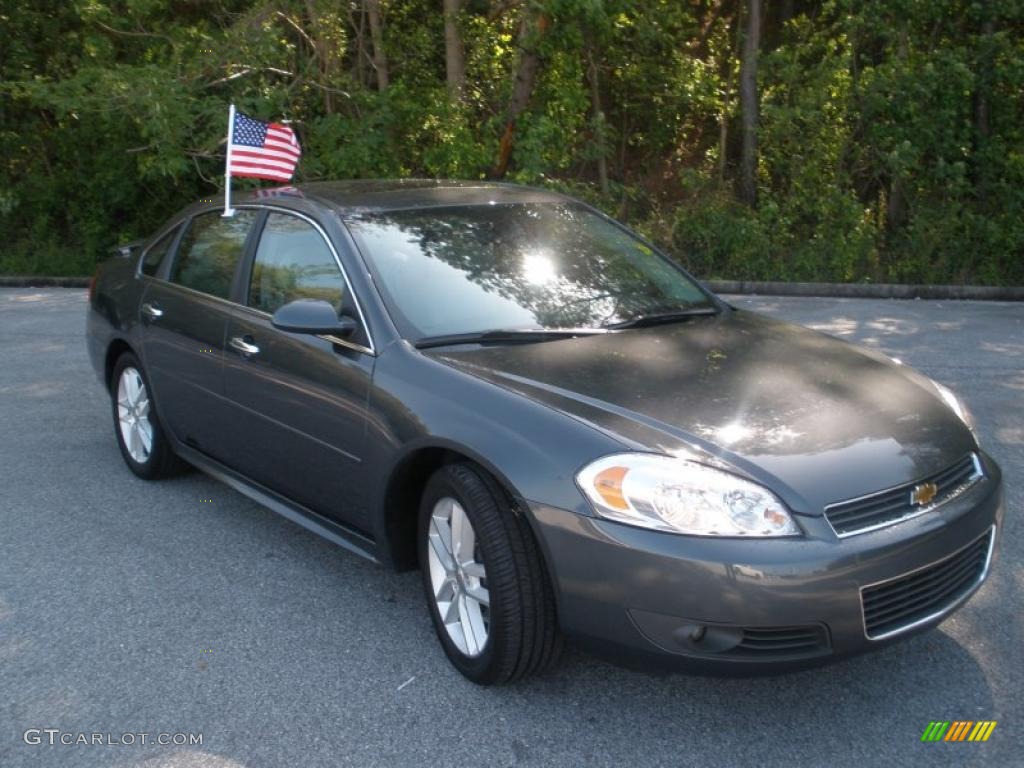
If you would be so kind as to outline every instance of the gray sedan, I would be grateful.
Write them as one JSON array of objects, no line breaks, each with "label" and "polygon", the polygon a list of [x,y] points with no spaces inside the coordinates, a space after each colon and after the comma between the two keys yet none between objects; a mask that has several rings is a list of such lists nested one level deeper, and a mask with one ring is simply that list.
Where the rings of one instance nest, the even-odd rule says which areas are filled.
[{"label": "gray sedan", "polygon": [[891,358],[727,305],[645,240],[581,202],[550,192],[502,184],[398,181],[323,183],[243,195],[230,216],[208,201],[179,212],[148,241],[101,264],[91,286],[87,341],[95,370],[110,393],[113,430],[128,468],[142,478],[157,480],[192,465],[353,552],[398,569],[420,568],[429,612],[444,651],[463,675],[481,684],[504,683],[551,667],[566,637],[621,662],[716,672],[769,672],[841,658],[935,626],[979,589],[989,571],[1002,525],[1001,470],[979,446],[969,412],[953,392]]}]

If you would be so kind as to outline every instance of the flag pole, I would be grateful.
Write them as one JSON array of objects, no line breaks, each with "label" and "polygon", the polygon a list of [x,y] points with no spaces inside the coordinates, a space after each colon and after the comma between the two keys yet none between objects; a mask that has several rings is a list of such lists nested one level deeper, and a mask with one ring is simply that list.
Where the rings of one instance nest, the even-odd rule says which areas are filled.
[{"label": "flag pole", "polygon": [[230,206],[231,186],[231,159],[233,139],[233,133],[235,118],[235,105],[232,103],[229,108],[228,133],[227,142],[227,150],[225,172],[225,205],[223,217],[231,217],[234,213]]}]

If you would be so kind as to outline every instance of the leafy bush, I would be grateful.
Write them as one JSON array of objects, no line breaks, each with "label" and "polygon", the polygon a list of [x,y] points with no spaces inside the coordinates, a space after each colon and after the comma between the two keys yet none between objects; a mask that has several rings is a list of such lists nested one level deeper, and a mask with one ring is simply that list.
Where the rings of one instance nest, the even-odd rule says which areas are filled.
[{"label": "leafy bush", "polygon": [[[223,182],[223,140],[228,102],[257,117],[291,119],[305,148],[298,179],[428,176],[479,180],[494,175],[503,135],[512,142],[506,179],[569,191],[630,223],[703,277],[766,280],[889,281],[1024,284],[1024,6],[1019,0],[809,0],[769,5],[760,49],[757,205],[740,204],[735,192],[739,152],[738,47],[741,3],[682,3],[659,0],[532,0],[527,3],[467,0],[457,19],[465,53],[465,88],[456,99],[446,85],[444,22],[438,1],[383,0],[383,48],[391,78],[385,88],[376,79],[365,3],[328,0],[226,0],[169,4],[134,0],[91,0],[87,3],[0,0],[0,264],[0,273],[85,274],[116,243],[146,235],[183,203],[217,193]],[[537,74],[522,112],[509,112],[521,58],[535,53]]]}]

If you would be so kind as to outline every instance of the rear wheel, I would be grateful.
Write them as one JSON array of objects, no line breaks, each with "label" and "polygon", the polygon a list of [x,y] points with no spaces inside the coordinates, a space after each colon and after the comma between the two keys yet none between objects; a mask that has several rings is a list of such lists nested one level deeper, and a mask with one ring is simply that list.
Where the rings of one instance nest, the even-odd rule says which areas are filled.
[{"label": "rear wheel", "polygon": [[115,432],[123,458],[133,473],[144,479],[153,480],[177,474],[186,466],[174,453],[154,410],[151,391],[141,365],[133,353],[126,352],[118,360],[113,369],[110,389]]},{"label": "rear wheel", "polygon": [[421,504],[418,533],[420,563],[427,600],[437,634],[451,662],[466,677],[479,684],[503,683],[546,670],[556,661],[561,648],[551,584],[527,522],[491,477],[473,464],[458,463],[440,468],[428,482]]}]

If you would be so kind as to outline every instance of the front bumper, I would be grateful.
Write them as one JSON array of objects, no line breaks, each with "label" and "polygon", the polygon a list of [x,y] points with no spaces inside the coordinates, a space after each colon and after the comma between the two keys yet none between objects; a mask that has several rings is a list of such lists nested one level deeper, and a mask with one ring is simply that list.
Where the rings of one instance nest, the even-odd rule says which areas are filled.
[{"label": "front bumper", "polygon": [[[823,517],[798,517],[806,535],[800,538],[751,540],[685,536],[641,529],[536,503],[529,504],[553,579],[562,630],[581,644],[621,663],[675,667],[715,673],[772,672],[860,653],[934,626],[965,602],[986,578],[1002,527],[1003,495],[1000,469],[989,457],[981,454],[985,478],[962,495],[924,515],[871,532],[839,539]],[[972,544],[986,550],[983,569],[937,609],[880,638],[868,637],[860,591],[950,561]]]}]

